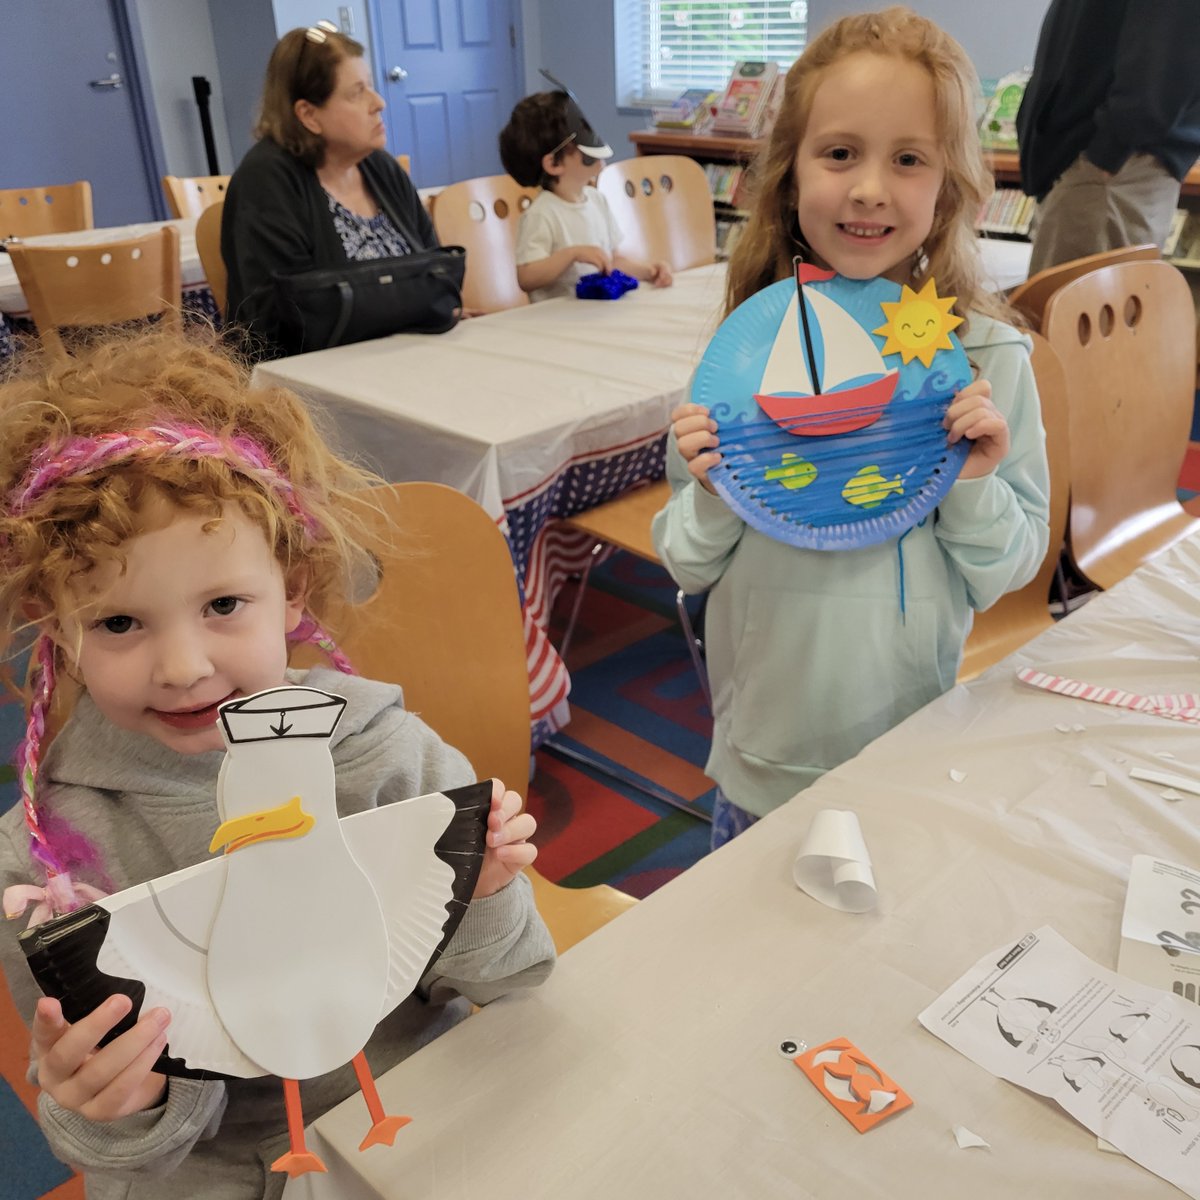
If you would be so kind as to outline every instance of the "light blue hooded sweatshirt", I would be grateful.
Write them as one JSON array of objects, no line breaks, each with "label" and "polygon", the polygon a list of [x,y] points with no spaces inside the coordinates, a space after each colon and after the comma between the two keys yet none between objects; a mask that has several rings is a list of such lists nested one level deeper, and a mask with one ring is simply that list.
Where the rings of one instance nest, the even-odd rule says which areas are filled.
[{"label": "light blue hooded sweatshirt", "polygon": [[975,314],[962,340],[969,358],[992,385],[994,402],[1009,422],[1011,451],[991,476],[955,482],[934,514],[899,538],[861,549],[837,551],[795,549],[749,528],[719,497],[706,491],[689,473],[671,437],[667,465],[673,496],[653,524],[654,543],[669,572],[686,593],[710,592],[703,626],[713,698],[714,734],[706,771],[734,804],[762,817],[954,684],[973,610],[983,610],[1033,577],[1048,548],[1049,479],[1039,401],[1030,361],[1031,340],[1006,324]]}]

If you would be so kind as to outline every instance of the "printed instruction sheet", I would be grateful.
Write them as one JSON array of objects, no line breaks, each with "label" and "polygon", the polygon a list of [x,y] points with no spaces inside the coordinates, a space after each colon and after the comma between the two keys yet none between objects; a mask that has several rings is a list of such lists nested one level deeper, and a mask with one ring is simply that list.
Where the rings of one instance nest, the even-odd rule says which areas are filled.
[{"label": "printed instruction sheet", "polygon": [[1135,1161],[1200,1200],[1200,1007],[1178,996],[1134,982],[1092,962],[1048,926],[984,957],[918,1017],[926,1028],[992,1074],[1054,1100],[1081,1123]]}]

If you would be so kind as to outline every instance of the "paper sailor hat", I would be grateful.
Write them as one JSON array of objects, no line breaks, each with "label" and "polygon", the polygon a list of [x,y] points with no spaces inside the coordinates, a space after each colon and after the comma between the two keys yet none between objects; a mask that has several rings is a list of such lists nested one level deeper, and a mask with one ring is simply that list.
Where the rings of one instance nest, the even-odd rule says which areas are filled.
[{"label": "paper sailor hat", "polygon": [[218,710],[226,744],[277,740],[281,738],[330,738],[336,728],[347,703],[345,698],[316,689],[296,686],[286,686],[265,691],[220,705]]},{"label": "paper sailor hat", "polygon": [[577,147],[583,155],[596,159],[606,159],[612,157],[614,151],[593,128],[584,115],[577,99],[569,87],[557,79],[545,68],[541,68],[540,73],[559,91],[563,92],[569,98],[565,113],[570,143]]}]

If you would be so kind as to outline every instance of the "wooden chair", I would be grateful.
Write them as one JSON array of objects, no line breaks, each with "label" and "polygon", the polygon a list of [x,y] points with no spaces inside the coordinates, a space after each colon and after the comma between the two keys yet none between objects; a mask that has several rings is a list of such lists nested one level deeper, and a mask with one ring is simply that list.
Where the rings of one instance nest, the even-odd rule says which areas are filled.
[{"label": "wooden chair", "polygon": [[1068,546],[1075,566],[1093,584],[1108,589],[1156,553],[1200,528],[1200,522],[1181,508],[1176,489],[1193,417],[1195,385],[1195,317],[1189,285],[1179,270],[1164,261],[1132,261],[1101,268],[1075,280],[1055,292],[1046,304],[1043,333],[1060,358],[1068,382],[1071,471]]},{"label": "wooden chair", "polygon": [[437,194],[431,213],[439,240],[444,245],[462,245],[468,250],[462,302],[467,309],[489,312],[526,305],[530,300],[517,284],[515,259],[516,231],[519,217],[537,195],[537,189],[523,188],[507,174],[465,180],[449,185]]},{"label": "wooden chair", "polygon": [[397,154],[395,157],[397,162],[407,174],[411,174],[411,159],[409,154]]},{"label": "wooden chair", "polygon": [[93,228],[92,190],[89,181],[78,181],[71,184],[26,188],[0,189],[0,240],[11,238],[24,238],[53,233],[69,232]]},{"label": "wooden chair", "polygon": [[597,185],[608,201],[611,209],[623,231],[621,253],[648,262],[665,260],[677,271],[714,262],[716,253],[716,229],[712,194],[703,168],[692,158],[680,155],[654,155],[636,157],[607,165],[600,174]]},{"label": "wooden chair", "polygon": [[230,175],[217,175],[197,177],[180,177],[165,175],[162,180],[164,191],[173,218],[198,218],[207,207],[223,200],[230,179]]},{"label": "wooden chair", "polygon": [[[607,545],[615,546],[644,560],[662,565],[651,537],[651,524],[655,516],[668,502],[671,492],[669,483],[664,479],[631,490],[611,500],[562,520],[564,524],[587,534],[596,539],[592,559],[585,568],[559,649],[560,655],[565,658],[574,632],[595,557]],[[676,591],[676,610],[699,682],[706,699],[711,703],[706,669],[700,652],[701,644],[695,633],[682,589]]]},{"label": "wooden chair", "polygon": [[[406,705],[467,756],[479,777],[497,776],[522,793],[530,773],[530,699],[522,617],[511,556],[506,541],[490,516],[471,499],[444,484],[403,482],[371,491],[365,511],[372,529],[369,549],[380,565],[380,583],[371,598],[357,609],[341,644],[349,659],[372,677],[403,685]],[[608,885],[572,890],[551,883],[530,869],[536,902],[561,952],[637,902]],[[307,653],[293,657],[308,662],[319,661]]]},{"label": "wooden chair", "polygon": [[224,201],[220,200],[208,206],[200,215],[195,226],[195,236],[197,251],[205,272],[207,283],[214,297],[220,317],[225,318],[227,297],[227,271],[220,247],[220,235]]},{"label": "wooden chair", "polygon": [[1045,306],[1051,295],[1066,284],[1092,271],[1122,262],[1155,260],[1161,258],[1160,248],[1154,244],[1141,244],[1094,254],[1046,268],[1017,286],[1009,293],[1008,302],[1024,316],[1032,330],[1041,332]]},{"label": "wooden chair", "polygon": [[1039,393],[1050,477],[1049,536],[1046,555],[1034,578],[1021,589],[1007,594],[989,609],[976,614],[958,677],[960,682],[968,681],[1054,624],[1048,600],[1061,555],[1066,530],[1070,484],[1069,419],[1066,376],[1054,350],[1044,338],[1034,332],[1032,363]]},{"label": "wooden chair", "polygon": [[73,246],[9,246],[9,252],[33,320],[45,345],[56,352],[65,352],[58,330],[63,327],[102,327],[160,314],[165,325],[181,327],[181,295],[179,237],[175,227],[168,225],[141,237],[105,243]]}]

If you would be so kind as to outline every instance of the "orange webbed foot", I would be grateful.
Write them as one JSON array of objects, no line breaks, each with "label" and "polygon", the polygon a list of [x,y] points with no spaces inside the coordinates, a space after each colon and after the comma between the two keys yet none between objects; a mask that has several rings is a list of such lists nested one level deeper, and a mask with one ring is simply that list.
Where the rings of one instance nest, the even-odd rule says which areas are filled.
[{"label": "orange webbed foot", "polygon": [[289,1151],[274,1161],[271,1165],[272,1172],[285,1172],[291,1179],[310,1172],[326,1173],[327,1169],[318,1155],[308,1151]]},{"label": "orange webbed foot", "polygon": [[373,1124],[359,1146],[360,1152],[374,1145],[392,1145],[399,1130],[411,1122],[412,1118],[405,1116],[385,1116]]}]

